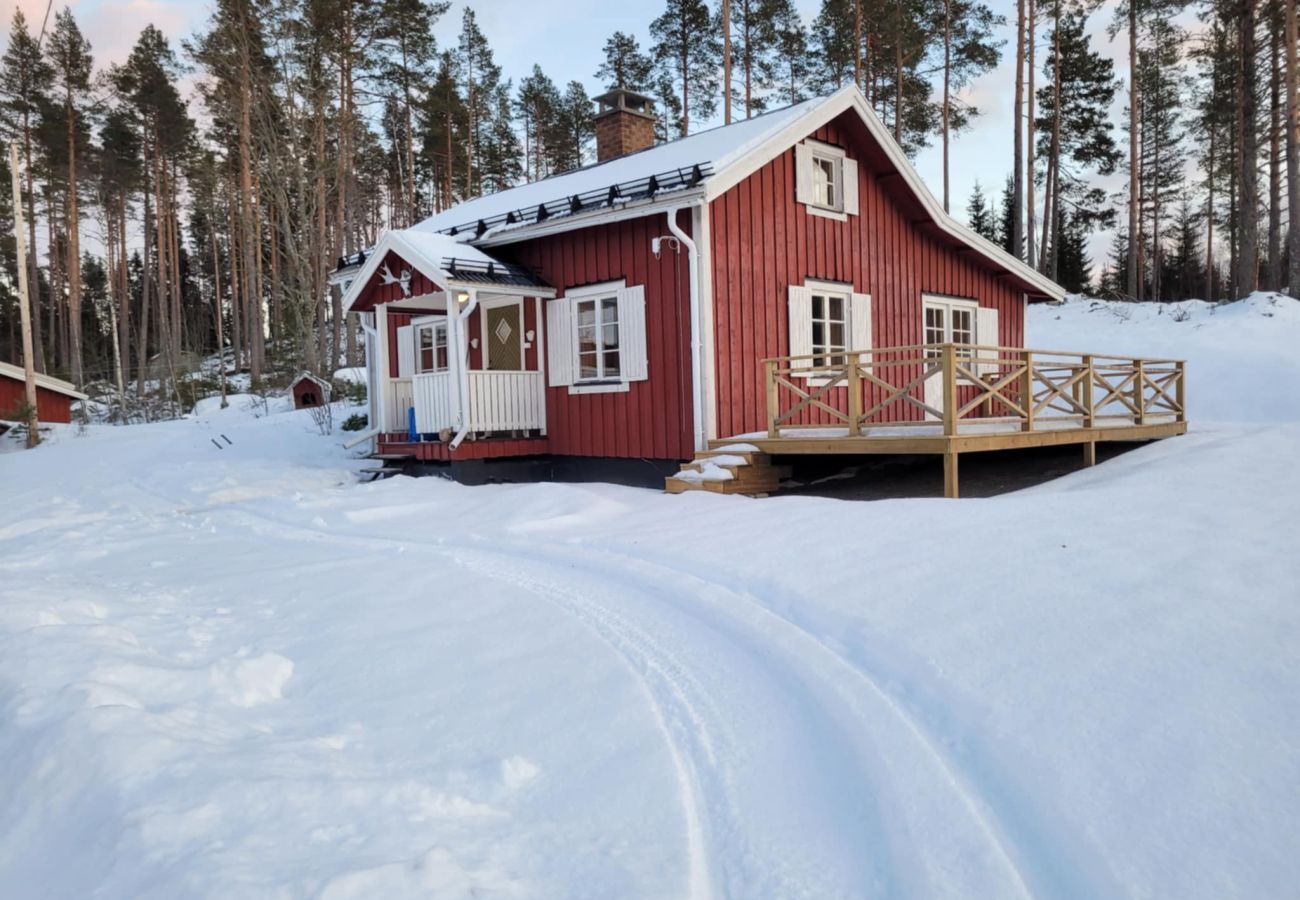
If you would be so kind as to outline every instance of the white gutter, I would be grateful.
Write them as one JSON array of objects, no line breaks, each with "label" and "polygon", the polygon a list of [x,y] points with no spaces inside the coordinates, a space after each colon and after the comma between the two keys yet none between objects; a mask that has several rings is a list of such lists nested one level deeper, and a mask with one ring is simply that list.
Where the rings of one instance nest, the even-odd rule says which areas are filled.
[{"label": "white gutter", "polygon": [[694,445],[695,451],[706,449],[704,426],[704,405],[701,388],[703,366],[701,314],[698,253],[695,242],[679,226],[677,220],[678,212],[704,206],[702,200],[696,199],[670,209],[667,214],[668,226],[675,238],[688,250],[688,276],[690,287],[691,362]]},{"label": "white gutter", "polygon": [[[469,316],[478,305],[478,291],[474,287],[467,290],[469,298],[464,310],[448,317],[456,334],[454,344],[449,334],[449,349],[455,347],[457,362],[457,392],[458,396],[457,413],[458,432],[449,444],[451,450],[458,448],[468,434],[471,425],[468,414],[469,385],[468,372],[468,339],[462,347],[461,334]],[[449,301],[459,306],[458,300],[449,292]]]},{"label": "white gutter", "polygon": [[665,210],[671,215],[674,210],[704,197],[703,187],[696,187],[686,191],[674,192],[669,199],[648,199],[630,202],[611,208],[607,207],[567,216],[558,216],[543,223],[511,226],[502,226],[490,231],[482,238],[469,240],[472,246],[480,248],[512,244],[525,240],[599,225],[640,218]]}]

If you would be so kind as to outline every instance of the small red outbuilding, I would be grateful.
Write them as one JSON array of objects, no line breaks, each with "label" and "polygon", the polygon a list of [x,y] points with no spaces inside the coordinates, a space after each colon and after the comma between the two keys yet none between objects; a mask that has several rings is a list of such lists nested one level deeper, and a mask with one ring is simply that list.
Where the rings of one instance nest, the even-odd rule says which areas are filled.
[{"label": "small red outbuilding", "polygon": [[[36,374],[38,421],[53,423],[71,423],[71,402],[87,400],[86,396],[78,391],[73,384],[44,374]],[[13,419],[25,401],[25,373],[22,367],[0,362],[0,419]]]},{"label": "small red outbuilding", "polygon": [[331,397],[331,387],[329,383],[307,372],[303,372],[297,376],[290,386],[295,409],[301,409],[321,406],[329,404]]}]

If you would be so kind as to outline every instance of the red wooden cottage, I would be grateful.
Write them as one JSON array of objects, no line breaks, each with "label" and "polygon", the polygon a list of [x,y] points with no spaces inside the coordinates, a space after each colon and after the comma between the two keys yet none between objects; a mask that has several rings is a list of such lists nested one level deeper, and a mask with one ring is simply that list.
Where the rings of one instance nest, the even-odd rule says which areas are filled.
[{"label": "red wooden cottage", "polygon": [[[38,372],[36,376],[38,421],[53,423],[70,423],[72,419],[71,407],[74,401],[86,401],[86,395],[76,390],[74,384]],[[16,413],[25,404],[25,372],[21,366],[0,362],[0,419],[17,419]]]},{"label": "red wooden cottage", "polygon": [[[864,426],[943,419],[944,412],[997,385],[982,414],[1027,406],[1014,400],[1008,357],[948,368],[989,380],[945,392],[940,346],[1023,348],[1026,303],[1063,297],[1062,288],[946,215],[854,86],[831,95],[654,147],[650,99],[621,89],[597,98],[597,165],[461,203],[408,229],[390,231],[367,253],[342,262],[333,279],[344,286],[344,307],[362,317],[366,336],[373,430],[381,454],[449,464],[457,478],[482,479],[483,459],[541,461],[550,477],[652,481],[731,437],[788,437],[773,417],[785,408],[784,426],[836,424],[845,405],[855,415],[848,434],[859,437]],[[891,375],[879,349],[931,346]],[[827,369],[874,353],[878,361],[833,376]],[[794,358],[780,369],[763,361]]]}]

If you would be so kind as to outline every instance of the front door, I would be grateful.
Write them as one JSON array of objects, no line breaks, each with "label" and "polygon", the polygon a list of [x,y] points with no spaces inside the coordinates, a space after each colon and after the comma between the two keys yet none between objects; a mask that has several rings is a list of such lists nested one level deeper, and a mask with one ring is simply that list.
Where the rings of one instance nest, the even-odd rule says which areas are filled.
[{"label": "front door", "polygon": [[[956,298],[925,296],[923,300],[923,322],[924,326],[923,343],[928,345],[945,343],[968,344],[975,343],[976,320],[978,307],[975,301]],[[943,385],[941,372],[937,372],[924,381],[924,403],[939,413],[943,411]],[[927,359],[936,359],[942,355],[938,348],[926,349]],[[934,419],[939,417],[927,411],[927,418]]]},{"label": "front door", "polygon": [[500,371],[519,371],[524,370],[522,302],[516,301],[507,304],[486,308],[485,325],[487,355],[485,369]]}]

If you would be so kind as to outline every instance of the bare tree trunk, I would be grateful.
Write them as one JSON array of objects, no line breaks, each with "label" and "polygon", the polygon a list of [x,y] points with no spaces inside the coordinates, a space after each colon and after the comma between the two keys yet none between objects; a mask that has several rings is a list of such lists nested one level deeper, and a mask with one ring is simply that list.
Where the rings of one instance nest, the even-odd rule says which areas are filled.
[{"label": "bare tree trunk", "polygon": [[1035,201],[1035,70],[1036,18],[1036,0],[1027,0],[1028,10],[1027,39],[1027,75],[1026,100],[1027,106],[1026,125],[1027,129],[1026,148],[1026,245],[1027,262],[1030,267],[1036,267],[1035,232],[1036,214]]},{"label": "bare tree trunk", "polygon": [[1281,227],[1281,75],[1280,55],[1281,45],[1280,12],[1274,1],[1270,12],[1269,23],[1271,40],[1269,50],[1270,68],[1269,149],[1269,200],[1267,246],[1267,273],[1265,287],[1269,290],[1279,290],[1282,286]]},{"label": "bare tree trunk", "polygon": [[[951,31],[951,0],[944,0],[944,20],[943,33],[944,51],[941,122],[942,136],[943,198],[944,212],[950,212],[950,120],[951,108],[950,97],[952,32]],[[860,0],[858,6],[860,19]]]},{"label": "bare tree trunk", "polygon": [[1017,0],[1017,17],[1016,66],[1014,100],[1013,151],[1013,192],[1012,254],[1022,258],[1024,237],[1022,212],[1024,199],[1023,136],[1025,41],[1025,0]]},{"label": "bare tree trunk", "polygon": [[1207,223],[1206,254],[1206,300],[1211,301],[1215,300],[1213,284],[1214,276],[1214,255],[1213,251],[1214,233],[1216,154],[1216,139],[1218,130],[1212,122],[1209,131],[1208,162],[1207,171],[1207,184],[1208,194],[1206,219]]},{"label": "bare tree trunk", "polygon": [[65,99],[65,114],[67,119],[68,181],[66,193],[67,203],[67,243],[68,307],[71,381],[79,387],[84,385],[81,324],[82,290],[81,286],[76,143],[76,113],[70,88]]},{"label": "bare tree trunk", "polygon": [[27,251],[30,317],[35,371],[45,373],[46,367],[40,310],[40,285],[37,255],[37,227],[35,209],[31,131],[29,114],[24,113],[23,127],[26,203]]},{"label": "bare tree trunk", "polygon": [[1285,2],[1285,59],[1286,116],[1285,123],[1287,156],[1289,273],[1288,281],[1290,296],[1300,298],[1300,99],[1297,95],[1300,85],[1297,70],[1297,3]]},{"label": "bare tree trunk", "polygon": [[1138,63],[1137,40],[1137,19],[1136,0],[1128,0],[1129,64],[1129,201],[1128,217],[1129,239],[1126,280],[1127,292],[1130,297],[1137,297],[1139,288],[1138,256],[1139,250],[1139,190],[1138,131],[1139,127],[1137,71]]},{"label": "bare tree trunk", "polygon": [[732,73],[731,50],[731,5],[730,0],[721,0],[721,23],[723,35],[723,82],[724,124],[730,124],[732,120]]},{"label": "bare tree trunk", "polygon": [[1237,292],[1241,295],[1249,294],[1258,288],[1258,141],[1256,117],[1256,52],[1255,37],[1256,21],[1254,0],[1241,0],[1239,22],[1238,83],[1241,87],[1238,110],[1238,126],[1241,133],[1240,150],[1240,196],[1238,240],[1240,246],[1237,261]]},{"label": "bare tree trunk", "polygon": [[859,89],[863,89],[864,81],[864,74],[862,62],[862,0],[854,0],[854,80]]}]

